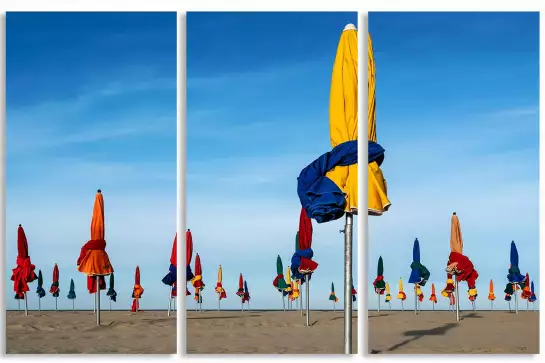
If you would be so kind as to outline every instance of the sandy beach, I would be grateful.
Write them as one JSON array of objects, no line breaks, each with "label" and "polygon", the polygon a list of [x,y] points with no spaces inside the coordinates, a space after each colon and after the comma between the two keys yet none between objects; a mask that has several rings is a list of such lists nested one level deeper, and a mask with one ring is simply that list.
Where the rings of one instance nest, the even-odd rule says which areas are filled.
[{"label": "sandy beach", "polygon": [[371,354],[487,354],[539,354],[539,312],[522,310],[518,315],[504,311],[461,311],[461,321],[457,324],[455,313],[446,311],[421,311],[418,316],[414,316],[414,311],[396,312],[386,311],[382,312],[370,311],[368,322],[369,341],[368,350]]},{"label": "sandy beach", "polygon": [[6,315],[6,354],[118,354],[176,354],[176,315],[174,311],[169,318],[166,311],[147,311],[136,313],[122,311],[101,311],[101,327],[96,327],[96,318],[92,311],[50,311],[46,312],[30,311],[29,316],[25,316],[24,312],[8,311]]},{"label": "sandy beach", "polygon": [[[187,353],[192,354],[242,354],[246,353],[267,354],[343,354],[344,325],[343,321],[344,317],[343,312],[319,311],[311,311],[310,317],[311,327],[305,327],[305,317],[301,316],[299,311],[291,311],[287,312],[279,311],[227,311],[223,312],[211,311],[200,312],[191,311],[187,313]],[[357,312],[353,313],[353,352],[357,354]]]}]

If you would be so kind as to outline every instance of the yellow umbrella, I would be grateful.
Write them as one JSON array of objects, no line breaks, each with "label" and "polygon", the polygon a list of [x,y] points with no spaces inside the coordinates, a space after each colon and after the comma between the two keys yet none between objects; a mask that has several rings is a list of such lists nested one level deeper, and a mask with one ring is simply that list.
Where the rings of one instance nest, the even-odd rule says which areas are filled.
[{"label": "yellow umbrella", "polygon": [[288,292],[292,291],[292,287],[291,286],[292,282],[291,281],[291,273],[290,266],[287,267],[286,277],[286,281],[287,287],[284,291]]},{"label": "yellow umbrella", "polygon": [[[368,215],[381,215],[389,208],[391,204],[387,196],[387,185],[381,170],[376,160],[368,164]],[[375,93],[376,83],[375,75],[376,71],[375,65],[371,38],[368,32],[368,140],[375,143],[377,142],[376,129],[376,97]]]},{"label": "yellow umbrella", "polygon": [[[354,25],[350,24],[345,27],[340,39],[333,68],[330,93],[330,137],[332,148],[345,142],[358,139],[358,43],[357,31]],[[338,166],[327,172],[326,176],[338,186],[346,196],[345,212],[357,213],[358,207],[358,163],[347,166]]]},{"label": "yellow umbrella", "polygon": [[225,290],[222,285],[222,269],[221,264],[218,269],[218,274],[216,287],[215,290],[217,294],[218,292],[218,312],[220,309],[220,303],[221,299],[223,299],[227,297]]},{"label": "yellow umbrella", "polygon": [[391,297],[389,285],[390,284],[386,283],[386,294],[385,298],[386,302],[390,302],[391,301]]},{"label": "yellow umbrella", "polygon": [[296,300],[300,295],[299,289],[299,285],[297,281],[298,280],[293,280],[293,289],[291,297],[292,301]]}]

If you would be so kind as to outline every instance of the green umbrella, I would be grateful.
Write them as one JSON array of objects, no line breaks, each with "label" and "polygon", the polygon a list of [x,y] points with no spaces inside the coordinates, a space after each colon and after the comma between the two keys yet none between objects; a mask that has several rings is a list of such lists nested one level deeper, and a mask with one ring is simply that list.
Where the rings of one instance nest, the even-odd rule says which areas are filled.
[{"label": "green umbrella", "polygon": [[41,311],[41,298],[45,296],[46,295],[46,291],[43,288],[43,279],[42,275],[41,270],[39,270],[38,279],[37,293],[39,298],[39,311]]},{"label": "green umbrella", "polygon": [[284,278],[283,271],[283,266],[282,261],[279,255],[278,254],[276,263],[277,271],[277,275],[273,282],[273,286],[275,286],[281,292],[285,290],[288,286]]},{"label": "green umbrella", "polygon": [[334,288],[334,284],[332,281],[331,288],[331,292],[329,297],[329,301],[330,300],[334,302],[337,302],[338,300],[338,299],[335,294]]},{"label": "green umbrella", "polygon": [[378,261],[377,276],[377,277],[374,282],[375,292],[378,294],[382,294],[385,289],[386,285],[383,276],[383,260],[381,256],[380,256]]}]

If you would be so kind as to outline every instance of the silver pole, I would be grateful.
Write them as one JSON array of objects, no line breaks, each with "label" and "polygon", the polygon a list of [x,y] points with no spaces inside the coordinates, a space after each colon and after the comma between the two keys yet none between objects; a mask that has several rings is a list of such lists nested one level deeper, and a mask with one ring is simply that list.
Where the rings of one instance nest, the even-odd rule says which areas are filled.
[{"label": "silver pole", "polygon": [[335,302],[333,302],[334,310],[335,313],[336,311]]},{"label": "silver pole", "polygon": [[511,312],[511,310],[510,301],[508,302],[509,312]]},{"label": "silver pole", "polygon": [[55,311],[58,311],[57,297],[55,297]]},{"label": "silver pole", "polygon": [[401,300],[402,311],[404,311],[403,300]]},{"label": "silver pole", "polygon": [[244,311],[243,306],[242,296],[241,298],[241,311]]},{"label": "silver pole", "polygon": [[18,299],[18,310],[20,313],[20,299]]},{"label": "silver pole", "polygon": [[391,312],[391,303],[389,300],[388,304],[389,302],[389,309]]},{"label": "silver pole", "polygon": [[414,291],[415,301],[414,299],[415,303],[415,315],[417,315],[417,294],[416,283],[415,286]]},{"label": "silver pole", "polygon": [[41,311],[41,298],[39,298],[39,311]]},{"label": "silver pole", "polygon": [[518,302],[517,295],[516,284],[514,284],[514,289],[515,305],[516,313],[518,316]]},{"label": "silver pole", "polygon": [[456,279],[455,293],[456,297],[455,295],[456,300],[455,302],[456,308],[456,318],[458,322],[460,321],[459,308],[459,293],[458,282]]},{"label": "silver pole", "polygon": [[170,316],[171,314],[172,297],[172,291],[173,287],[171,286],[170,285],[169,294],[169,298],[168,309],[167,316]]},{"label": "silver pole", "polygon": [[111,304],[112,300],[110,297],[109,306],[109,310],[111,313]]},{"label": "silver pole", "polygon": [[248,311],[251,311],[250,301],[248,301]]},{"label": "silver pole", "polygon": [[345,236],[345,254],[344,299],[344,326],[345,330],[344,339],[344,354],[352,354],[352,283],[353,279],[352,274],[352,247],[353,217],[353,213],[346,213]]},{"label": "silver pole", "polygon": [[96,303],[96,322],[97,326],[100,326],[100,284],[99,277],[97,274],[96,279],[96,291],[95,295],[96,299],[95,305]]},{"label": "silver pole", "polygon": [[218,294],[218,311],[220,311],[220,306],[221,298],[221,294]]},{"label": "silver pole", "polygon": [[72,299],[73,303],[73,311],[75,311],[75,299]]},{"label": "silver pole", "polygon": [[380,295],[381,294],[377,293],[378,297],[378,312],[380,312]]},{"label": "silver pole", "polygon": [[299,305],[301,316],[303,316],[303,290],[301,282],[304,280],[300,280],[300,284],[299,289],[300,287]]},{"label": "silver pole", "polygon": [[309,282],[308,275],[305,275],[306,287],[306,326],[310,326],[310,321],[309,317],[310,313],[309,304]]},{"label": "silver pole", "polygon": [[527,310],[526,310],[528,313],[529,309],[528,311],[529,307],[529,303],[528,299],[526,300],[527,304]]},{"label": "silver pole", "polygon": [[25,316],[28,316],[28,307],[27,294],[28,293],[24,292],[24,296],[25,310]]},{"label": "silver pole", "polygon": [[285,302],[285,298],[283,292],[281,291],[282,300],[283,304],[283,310],[286,311]]}]

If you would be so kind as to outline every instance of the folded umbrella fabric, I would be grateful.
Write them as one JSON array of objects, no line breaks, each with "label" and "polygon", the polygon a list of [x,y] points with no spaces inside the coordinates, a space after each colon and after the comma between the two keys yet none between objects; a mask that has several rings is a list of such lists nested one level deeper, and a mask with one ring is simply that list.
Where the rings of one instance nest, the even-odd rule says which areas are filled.
[{"label": "folded umbrella fabric", "polygon": [[517,249],[513,240],[510,247],[510,260],[511,264],[508,273],[507,278],[509,282],[519,284],[523,283],[525,277],[520,273],[519,264],[519,257]]},{"label": "folded umbrella fabric", "polygon": [[58,297],[60,292],[59,283],[59,272],[57,264],[54,265],[53,274],[53,282],[52,284],[49,292],[54,296],[52,297]]},{"label": "folded umbrella fabric", "polygon": [[531,295],[529,299],[530,302],[534,302],[538,299],[537,298],[535,294],[534,287],[534,283],[532,280],[531,285]]},{"label": "folded umbrella fabric", "polygon": [[386,285],[384,281],[383,272],[383,260],[381,256],[379,256],[378,264],[377,269],[377,276],[373,283],[374,287],[376,293],[380,295],[384,294],[384,292]]},{"label": "folded umbrella fabric", "polygon": [[409,283],[415,284],[419,284],[421,286],[425,286],[426,283],[430,276],[430,272],[428,270],[425,266],[421,264],[420,259],[420,248],[418,239],[415,239],[413,246],[413,260],[411,264],[411,274],[409,279]]},{"label": "folded umbrella fabric", "polygon": [[[37,293],[39,298],[41,298],[45,297],[46,293],[45,289],[43,287],[43,279],[42,275],[41,270],[39,270],[38,279],[38,284],[36,293]],[[19,295],[16,294],[16,298],[19,297],[20,299]]]},{"label": "folded umbrella fabric", "polygon": [[35,272],[35,265],[32,264],[30,258],[28,251],[28,244],[26,236],[22,226],[20,224],[18,228],[17,244],[18,254],[16,260],[17,267],[12,270],[11,280],[14,281],[14,290],[16,295],[20,298],[24,298],[24,293],[30,291],[28,283],[32,282],[38,278]]},{"label": "folded umbrella fabric", "polygon": [[436,304],[437,303],[437,299],[435,291],[435,287],[433,283],[432,284],[432,291],[429,299],[431,302]]},{"label": "folded umbrella fabric", "polygon": [[406,299],[406,295],[403,290],[403,285],[402,280],[400,277],[399,284],[399,291],[397,297],[399,299],[403,301]]},{"label": "folded umbrella fabric", "polygon": [[391,297],[389,285],[390,284],[386,283],[385,292],[386,290],[385,302],[389,302],[391,301]]},{"label": "folded umbrella fabric", "polygon": [[76,298],[75,287],[75,285],[73,279],[71,279],[69,293],[68,292],[67,298],[72,300]]},{"label": "folded umbrella fabric", "polygon": [[441,294],[445,297],[447,297],[455,291],[455,286],[452,274],[447,274],[447,279],[445,288],[442,290]]},{"label": "folded umbrella fabric", "polygon": [[109,288],[106,295],[113,301],[116,302],[117,293],[114,288],[115,288],[115,280],[113,272],[111,275],[110,273],[110,279]]},{"label": "folded umbrella fabric", "polygon": [[331,288],[331,292],[329,298],[330,301],[337,302],[338,300],[338,299],[335,294],[334,287],[334,285],[332,281]]}]

